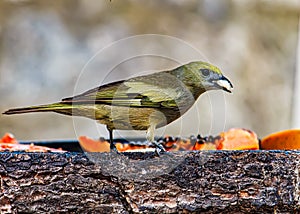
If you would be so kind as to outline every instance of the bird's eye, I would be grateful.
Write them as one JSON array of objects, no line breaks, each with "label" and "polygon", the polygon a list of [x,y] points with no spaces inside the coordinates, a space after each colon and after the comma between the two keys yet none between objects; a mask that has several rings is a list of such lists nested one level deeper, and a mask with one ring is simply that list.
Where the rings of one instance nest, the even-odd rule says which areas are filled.
[{"label": "bird's eye", "polygon": [[203,76],[209,76],[210,72],[209,69],[200,69],[201,72]]}]

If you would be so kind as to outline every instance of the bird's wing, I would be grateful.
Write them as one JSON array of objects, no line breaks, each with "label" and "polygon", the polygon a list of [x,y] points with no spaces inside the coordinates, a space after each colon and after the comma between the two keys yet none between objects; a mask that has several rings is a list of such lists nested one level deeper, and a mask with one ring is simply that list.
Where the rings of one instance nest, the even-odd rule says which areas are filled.
[{"label": "bird's wing", "polygon": [[114,105],[130,107],[151,107],[156,108],[160,107],[171,108],[176,108],[177,106],[176,101],[184,92],[181,85],[176,84],[170,77],[166,78],[164,74],[156,73],[156,74],[145,76],[133,78],[126,81],[120,81],[112,83],[95,88],[76,96],[68,98],[62,100],[63,103],[80,103],[82,104],[89,103]]}]

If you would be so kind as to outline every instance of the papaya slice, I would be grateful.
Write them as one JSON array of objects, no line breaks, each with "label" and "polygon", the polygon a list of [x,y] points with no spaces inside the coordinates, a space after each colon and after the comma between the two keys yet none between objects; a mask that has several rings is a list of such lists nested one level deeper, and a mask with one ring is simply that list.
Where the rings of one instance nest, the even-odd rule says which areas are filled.
[{"label": "papaya slice", "polygon": [[32,144],[34,143],[28,144],[20,144],[16,139],[13,134],[9,133],[7,133],[1,138],[0,139],[0,152],[7,151],[13,152],[14,151],[36,152],[66,152],[61,149],[62,148],[57,149],[51,148],[44,146],[39,146]]},{"label": "papaya slice", "polygon": [[110,152],[110,144],[106,141],[101,139],[99,140],[94,140],[88,137],[84,136],[80,136],[78,139],[80,145],[82,149],[86,152]]},{"label": "papaya slice", "polygon": [[237,128],[232,128],[226,132],[222,132],[219,136],[221,137],[216,141],[217,146],[217,150],[258,150],[259,148],[259,141],[257,135],[253,132],[249,130],[245,129]]},{"label": "papaya slice", "polygon": [[233,128],[225,132],[221,132],[218,136],[214,137],[213,136],[205,137],[198,137],[198,139],[193,148],[193,150],[258,150],[259,148],[259,141],[257,135],[253,132],[249,130],[240,128]]},{"label": "papaya slice", "polygon": [[260,145],[261,149],[268,150],[295,150],[300,149],[300,131],[299,129],[295,129],[293,130],[286,130],[279,132],[274,133],[269,135],[262,139]]}]

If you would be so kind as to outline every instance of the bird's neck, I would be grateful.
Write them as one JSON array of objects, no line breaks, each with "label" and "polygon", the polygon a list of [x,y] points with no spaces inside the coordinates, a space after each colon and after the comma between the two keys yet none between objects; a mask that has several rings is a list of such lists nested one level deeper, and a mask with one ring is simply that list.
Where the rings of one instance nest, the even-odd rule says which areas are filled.
[{"label": "bird's neck", "polygon": [[198,97],[206,91],[204,88],[194,87],[189,87],[189,89],[193,95],[196,101],[197,98],[198,100]]},{"label": "bird's neck", "polygon": [[189,76],[190,74],[183,66],[176,69],[167,72],[169,73],[176,77],[179,80],[187,87],[192,94],[195,100],[203,93],[206,91],[203,87],[198,86],[193,83],[195,82],[190,79],[194,77]]}]

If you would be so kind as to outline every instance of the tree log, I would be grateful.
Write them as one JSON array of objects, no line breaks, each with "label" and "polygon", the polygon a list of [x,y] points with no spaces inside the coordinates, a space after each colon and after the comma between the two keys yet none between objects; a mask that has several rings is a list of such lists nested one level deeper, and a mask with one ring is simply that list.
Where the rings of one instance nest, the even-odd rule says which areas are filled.
[{"label": "tree log", "polygon": [[91,213],[172,213],[176,212],[215,213],[295,213],[300,212],[299,194],[299,159],[300,153],[295,151],[199,151],[195,152],[184,152],[168,153],[157,156],[153,153],[128,153],[124,154],[106,153],[89,153],[85,154],[73,153],[0,153],[0,168],[1,184],[0,201],[1,213]]}]

